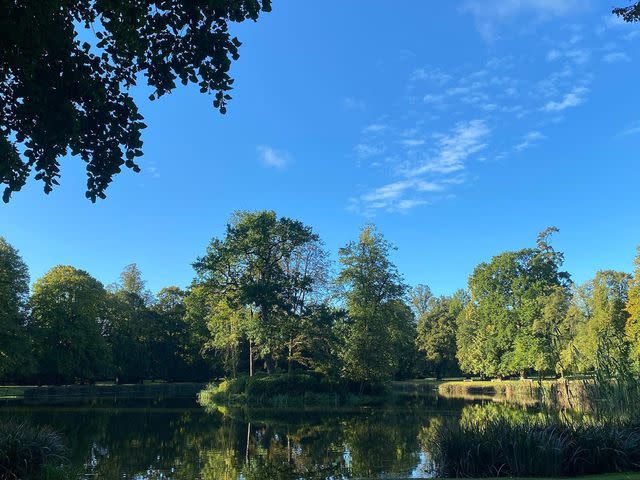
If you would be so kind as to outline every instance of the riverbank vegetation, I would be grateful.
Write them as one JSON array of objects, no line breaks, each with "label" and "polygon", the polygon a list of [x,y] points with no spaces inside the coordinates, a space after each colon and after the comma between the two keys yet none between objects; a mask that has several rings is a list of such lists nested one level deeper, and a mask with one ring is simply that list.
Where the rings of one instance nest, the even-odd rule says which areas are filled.
[{"label": "riverbank vegetation", "polygon": [[574,374],[637,378],[640,357],[640,255],[634,275],[605,269],[583,285],[575,285],[563,267],[564,255],[553,248],[550,237],[558,230],[552,227],[541,233],[532,247],[501,253],[474,268],[467,286],[450,296],[434,296],[426,285],[409,288],[391,259],[393,248],[372,224],[363,228],[358,238],[338,250],[338,262],[334,265],[318,234],[301,222],[263,211],[235,213],[221,238],[214,238],[203,255],[194,261],[195,278],[187,290],[170,285],[155,295],[148,291],[137,265],[126,266],[118,282],[106,287],[87,272],[70,266],[55,266],[29,288],[29,271],[14,247],[0,240],[0,293],[3,303],[0,376],[4,382],[39,384],[88,383],[105,380],[127,383],[151,379],[166,381],[202,381],[214,378],[278,374],[306,374],[325,377],[324,383],[345,382],[361,394],[388,381],[431,376],[472,375],[489,378],[560,376]]},{"label": "riverbank vegetation", "polygon": [[[640,427],[636,424],[621,424],[582,418],[578,421],[571,421],[566,418],[545,415],[533,416],[493,416],[482,415],[478,418],[464,414],[460,420],[453,421],[446,419],[434,427],[429,440],[436,475],[443,477],[523,477],[527,476],[554,477],[636,471],[640,470]],[[475,412],[484,413],[476,408]]]},{"label": "riverbank vegetation", "polygon": [[38,473],[47,465],[54,466],[64,461],[65,446],[61,435],[46,426],[34,426],[24,423],[7,422],[0,424],[0,479],[11,480],[15,479],[32,478],[31,475]]}]

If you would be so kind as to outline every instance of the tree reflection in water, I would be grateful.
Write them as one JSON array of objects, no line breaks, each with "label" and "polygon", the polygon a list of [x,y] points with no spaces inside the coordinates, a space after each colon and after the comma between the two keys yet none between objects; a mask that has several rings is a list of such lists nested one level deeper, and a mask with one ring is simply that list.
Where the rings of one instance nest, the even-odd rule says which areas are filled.
[{"label": "tree reflection in water", "polygon": [[496,406],[462,408],[462,404],[424,399],[417,404],[398,407],[325,412],[314,411],[248,410],[206,412],[192,405],[186,407],[155,405],[116,407],[101,405],[70,407],[30,407],[2,408],[0,421],[9,418],[49,425],[63,433],[68,440],[68,478],[84,478],[89,475],[106,480],[127,479],[275,480],[344,478],[429,477],[432,471],[429,464],[429,453],[434,431],[443,418],[481,421],[484,415],[530,415],[524,409],[495,412]]}]

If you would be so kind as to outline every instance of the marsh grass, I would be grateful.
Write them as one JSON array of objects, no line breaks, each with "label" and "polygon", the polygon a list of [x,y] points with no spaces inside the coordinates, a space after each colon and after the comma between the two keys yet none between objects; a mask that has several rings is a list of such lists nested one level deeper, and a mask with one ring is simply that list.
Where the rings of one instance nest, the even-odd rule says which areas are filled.
[{"label": "marsh grass", "polygon": [[28,424],[10,421],[0,425],[0,480],[9,480],[29,478],[42,470],[48,464],[64,462],[65,447],[61,435],[48,427],[35,427]]},{"label": "marsh grass", "polygon": [[433,467],[437,477],[484,477],[529,476],[552,477],[635,471],[640,470],[640,431],[639,427],[600,423],[563,422],[558,420],[532,420],[515,423],[505,418],[499,418],[479,423],[446,422],[439,426],[431,446]]}]

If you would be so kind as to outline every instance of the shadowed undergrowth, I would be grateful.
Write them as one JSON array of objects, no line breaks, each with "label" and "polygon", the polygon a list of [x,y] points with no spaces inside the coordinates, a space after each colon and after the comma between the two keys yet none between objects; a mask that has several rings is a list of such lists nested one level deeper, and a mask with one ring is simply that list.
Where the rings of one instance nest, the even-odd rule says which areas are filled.
[{"label": "shadowed undergrowth", "polygon": [[7,480],[29,478],[39,472],[45,465],[55,463],[62,463],[65,450],[62,436],[45,425],[36,427],[25,423],[18,423],[11,421],[0,425],[0,479]]}]

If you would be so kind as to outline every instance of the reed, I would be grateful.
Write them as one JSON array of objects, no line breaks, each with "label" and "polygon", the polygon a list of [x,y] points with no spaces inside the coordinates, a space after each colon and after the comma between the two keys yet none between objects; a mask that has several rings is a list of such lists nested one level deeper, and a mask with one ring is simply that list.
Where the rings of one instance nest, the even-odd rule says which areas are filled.
[{"label": "reed", "polygon": [[534,419],[515,423],[503,417],[483,422],[463,422],[451,421],[442,423],[437,430],[430,447],[434,471],[438,477],[521,477],[529,476],[550,477],[640,471],[640,427],[601,423],[570,423],[550,419]]},{"label": "reed", "polygon": [[29,478],[42,470],[47,464],[56,463],[62,463],[64,459],[65,446],[61,435],[50,428],[45,426],[36,427],[28,424],[10,421],[0,425],[0,479],[9,480]]}]

